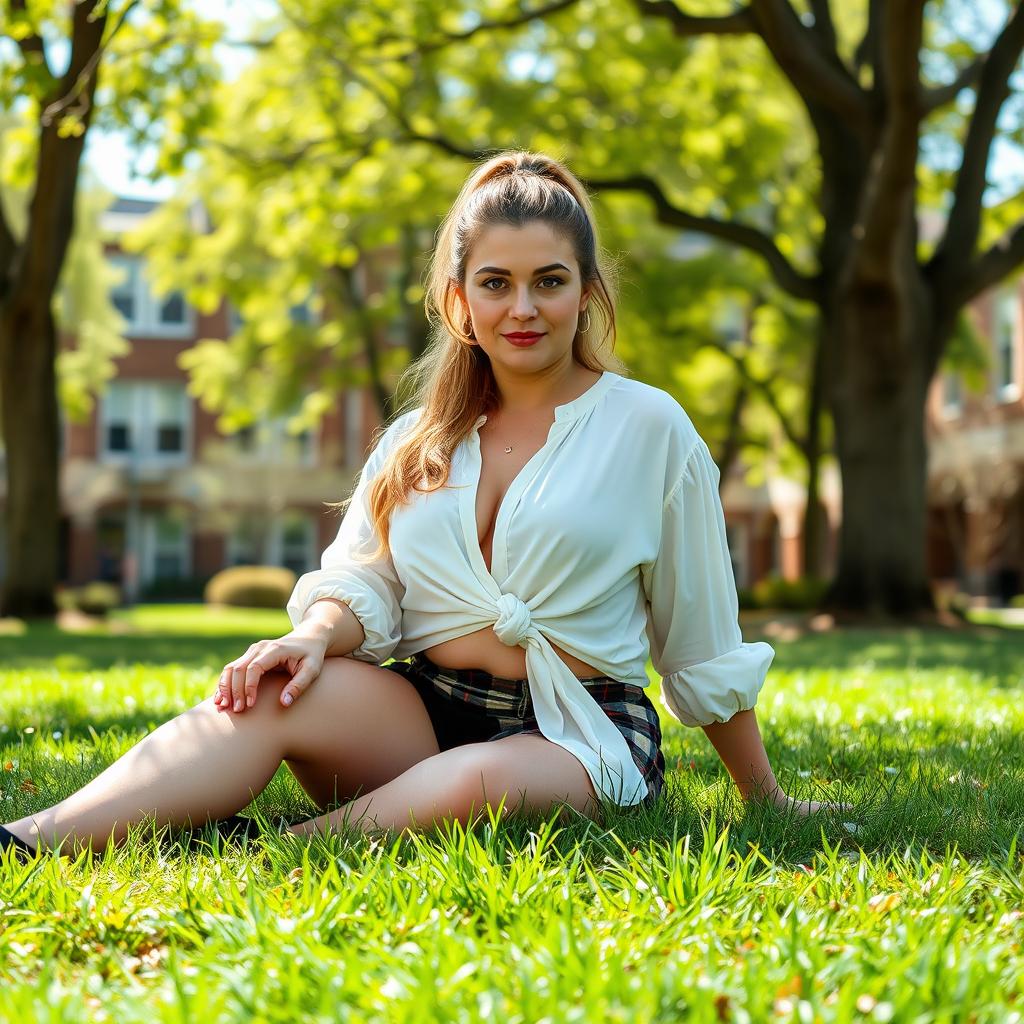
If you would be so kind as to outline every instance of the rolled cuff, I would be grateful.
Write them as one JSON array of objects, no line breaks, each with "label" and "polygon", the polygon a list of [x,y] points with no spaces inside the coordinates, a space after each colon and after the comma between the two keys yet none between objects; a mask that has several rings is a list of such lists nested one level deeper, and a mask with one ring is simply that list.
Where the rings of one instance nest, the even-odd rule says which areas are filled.
[{"label": "rolled cuff", "polygon": [[[357,660],[379,664],[390,658],[401,637],[399,611],[394,608],[390,591],[379,593],[372,584],[352,574],[318,570],[300,577],[286,606],[293,627],[298,626],[313,603],[321,598],[332,598],[349,606],[364,629],[364,642],[348,655]],[[386,584],[380,581],[381,590],[387,590]]]},{"label": "rolled cuff", "polygon": [[707,661],[691,665],[662,677],[662,700],[673,716],[686,726],[697,727],[727,721],[738,712],[754,707],[775,653],[767,642],[745,642],[733,650]]}]

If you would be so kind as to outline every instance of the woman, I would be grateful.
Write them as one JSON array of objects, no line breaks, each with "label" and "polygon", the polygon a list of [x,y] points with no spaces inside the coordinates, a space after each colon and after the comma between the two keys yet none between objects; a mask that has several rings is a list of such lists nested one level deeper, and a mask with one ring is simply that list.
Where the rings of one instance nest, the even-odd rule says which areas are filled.
[{"label": "woman", "polygon": [[658,715],[643,690],[648,655],[662,675],[665,705],[682,723],[703,726],[745,799],[766,799],[808,814],[821,805],[791,800],[778,790],[752,710],[774,653],[767,643],[743,643],[737,623],[737,599],[717,488],[718,471],[685,412],[666,392],[626,378],[613,356],[615,306],[601,263],[589,199],[580,182],[561,163],[539,154],[508,151],[473,171],[440,229],[428,283],[427,309],[435,328],[434,344],[420,363],[415,407],[392,422],[362,470],[337,538],[324,553],[321,569],[301,577],[287,606],[294,628],[282,638],[258,642],[223,670],[215,695],[161,726],[72,797],[5,826],[6,841],[28,851],[68,839],[95,847],[123,838],[129,825],[151,815],[159,825],[229,817],[263,789],[283,759],[321,809],[341,795],[348,803],[289,830],[302,835],[351,820],[366,829],[429,827],[444,817],[470,821],[487,804],[547,810],[563,802],[592,817],[605,800],[625,806],[656,800],[665,778]]}]

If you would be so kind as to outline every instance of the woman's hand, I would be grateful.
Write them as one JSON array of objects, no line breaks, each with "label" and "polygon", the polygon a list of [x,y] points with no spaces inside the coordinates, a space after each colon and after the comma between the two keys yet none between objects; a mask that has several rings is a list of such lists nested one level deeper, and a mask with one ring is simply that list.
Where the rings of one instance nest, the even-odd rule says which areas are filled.
[{"label": "woman's hand", "polygon": [[225,666],[220,675],[214,702],[220,710],[240,712],[254,705],[259,682],[264,673],[280,667],[290,675],[291,679],[281,693],[281,703],[286,707],[304,693],[320,674],[328,645],[328,639],[292,631],[281,638],[257,641],[239,658]]}]

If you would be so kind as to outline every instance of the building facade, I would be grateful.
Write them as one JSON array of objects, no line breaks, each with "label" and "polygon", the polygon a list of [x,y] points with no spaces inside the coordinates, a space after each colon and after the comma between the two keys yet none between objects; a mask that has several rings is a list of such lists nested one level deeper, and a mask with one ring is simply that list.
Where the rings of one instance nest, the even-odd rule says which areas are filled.
[{"label": "building facade", "polygon": [[[228,338],[238,314],[225,302],[208,316],[191,308],[179,292],[158,299],[148,286],[143,258],[123,252],[114,242],[105,245],[107,259],[125,272],[124,281],[112,291],[112,301],[126,321],[130,351],[117,362],[116,374],[87,422],[64,424],[61,478],[63,510],[61,548],[62,576],[69,585],[104,579],[121,585],[129,599],[187,597],[201,594],[204,581],[224,567],[243,564],[285,565],[300,574],[318,565],[320,553],[337,532],[338,517],[325,511],[325,503],[342,499],[357,472],[378,420],[361,390],[344,393],[313,434],[288,435],[285,417],[261,422],[228,436],[217,429],[216,417],[187,392],[187,374],[178,364],[179,356],[200,338]],[[114,237],[153,210],[153,202],[119,199],[106,211],[103,228]],[[306,320],[313,315],[307,305],[292,308],[292,319]]]}]

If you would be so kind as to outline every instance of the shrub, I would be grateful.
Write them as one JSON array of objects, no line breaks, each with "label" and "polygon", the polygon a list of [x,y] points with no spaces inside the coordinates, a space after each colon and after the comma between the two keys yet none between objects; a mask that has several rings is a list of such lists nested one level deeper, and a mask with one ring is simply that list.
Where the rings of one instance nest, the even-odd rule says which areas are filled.
[{"label": "shrub", "polygon": [[815,609],[823,598],[828,585],[828,580],[811,577],[804,577],[791,581],[772,575],[755,584],[752,589],[754,599],[758,607],[788,610],[801,610],[806,611]]},{"label": "shrub", "polygon": [[206,603],[243,607],[284,608],[298,578],[292,570],[276,566],[237,566],[223,570],[212,577],[205,587],[204,598]]},{"label": "shrub", "polygon": [[1024,594],[1019,594],[1012,597],[1009,603],[1010,607],[1017,608],[1024,608]]},{"label": "shrub", "polygon": [[102,581],[95,581],[78,588],[60,588],[55,596],[58,608],[64,611],[77,611],[94,616],[103,617],[111,610],[120,606],[122,602],[121,590],[116,584]]},{"label": "shrub", "polygon": [[740,610],[756,609],[760,606],[755,596],[752,588],[737,588],[738,605]]}]

